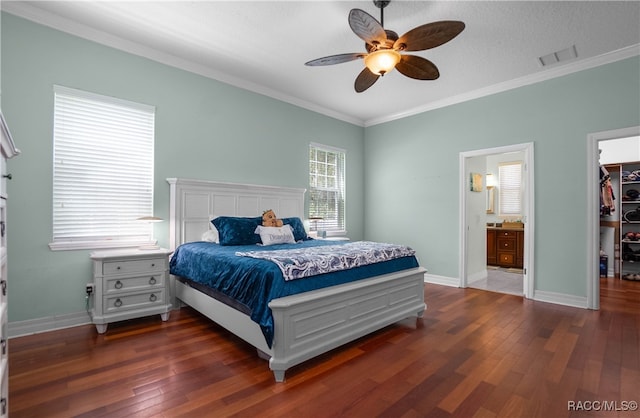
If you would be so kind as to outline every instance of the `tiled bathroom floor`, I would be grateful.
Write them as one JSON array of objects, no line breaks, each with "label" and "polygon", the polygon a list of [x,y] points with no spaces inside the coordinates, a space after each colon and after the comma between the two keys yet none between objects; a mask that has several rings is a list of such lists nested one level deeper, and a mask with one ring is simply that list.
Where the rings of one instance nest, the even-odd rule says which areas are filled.
[{"label": "tiled bathroom floor", "polygon": [[473,288],[486,290],[517,295],[523,295],[523,276],[520,270],[516,269],[497,268],[492,266],[488,266],[487,271],[488,275],[486,279],[475,281],[469,284],[469,287]]}]

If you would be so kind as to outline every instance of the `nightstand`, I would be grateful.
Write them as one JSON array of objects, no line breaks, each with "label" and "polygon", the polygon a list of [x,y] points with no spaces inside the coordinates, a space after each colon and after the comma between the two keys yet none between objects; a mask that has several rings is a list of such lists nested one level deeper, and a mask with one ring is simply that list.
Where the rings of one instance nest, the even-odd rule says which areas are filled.
[{"label": "nightstand", "polygon": [[106,333],[108,323],[151,315],[160,314],[163,321],[168,320],[171,307],[168,282],[169,266],[169,257],[171,251],[162,248],[152,250],[126,249],[95,251],[90,254],[93,264],[93,307],[90,312],[91,318],[96,327],[99,334]]}]

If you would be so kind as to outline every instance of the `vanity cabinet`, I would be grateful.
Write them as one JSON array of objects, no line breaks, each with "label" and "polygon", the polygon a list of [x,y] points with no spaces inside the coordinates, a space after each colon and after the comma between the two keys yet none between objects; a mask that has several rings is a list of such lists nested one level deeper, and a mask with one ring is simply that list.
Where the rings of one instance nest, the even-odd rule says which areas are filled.
[{"label": "vanity cabinet", "polygon": [[523,268],[524,242],[524,230],[518,229],[494,228],[487,228],[487,265],[494,265],[504,267],[519,268]]},{"label": "vanity cabinet", "polygon": [[497,231],[494,229],[487,229],[486,249],[487,253],[487,265],[497,265],[497,252],[496,241]]}]

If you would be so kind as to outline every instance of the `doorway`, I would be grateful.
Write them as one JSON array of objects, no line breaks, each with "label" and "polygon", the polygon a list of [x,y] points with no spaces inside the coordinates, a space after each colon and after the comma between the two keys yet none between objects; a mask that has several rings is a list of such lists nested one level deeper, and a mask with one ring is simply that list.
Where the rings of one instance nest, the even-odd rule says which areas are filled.
[{"label": "doorway", "polygon": [[[459,195],[460,193],[459,222],[460,233],[459,270],[460,274],[459,287],[469,287],[469,282],[476,279],[478,274],[486,274],[486,215],[472,203],[479,198],[472,193],[468,193],[470,176],[473,172],[484,170],[478,162],[484,160],[486,168],[486,159],[500,154],[521,153],[523,164],[523,180],[524,190],[522,198],[522,206],[523,214],[522,218],[524,237],[522,280],[522,295],[526,298],[533,298],[534,270],[533,266],[534,240],[534,162],[533,143],[519,144],[465,152],[461,152],[459,164],[460,176]],[[484,262],[484,273],[482,268]]]},{"label": "doorway", "polygon": [[600,308],[600,267],[599,263],[600,247],[600,215],[599,192],[600,142],[640,136],[640,126],[633,127],[595,133],[589,134],[587,138],[587,176],[588,180],[587,189],[587,246],[588,250],[587,281],[587,308],[597,310]]}]

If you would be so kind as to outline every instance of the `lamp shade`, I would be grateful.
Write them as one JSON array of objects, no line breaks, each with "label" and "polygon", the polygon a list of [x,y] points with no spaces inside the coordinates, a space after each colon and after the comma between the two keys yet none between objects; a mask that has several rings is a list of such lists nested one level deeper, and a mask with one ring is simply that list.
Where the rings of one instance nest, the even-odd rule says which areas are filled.
[{"label": "lamp shade", "polygon": [[400,60],[401,58],[401,54],[393,49],[383,49],[369,53],[364,59],[366,67],[373,73],[379,75],[383,75],[391,71]]}]

